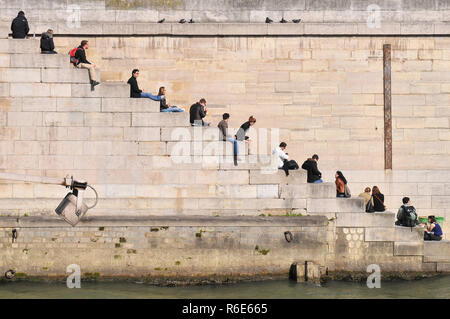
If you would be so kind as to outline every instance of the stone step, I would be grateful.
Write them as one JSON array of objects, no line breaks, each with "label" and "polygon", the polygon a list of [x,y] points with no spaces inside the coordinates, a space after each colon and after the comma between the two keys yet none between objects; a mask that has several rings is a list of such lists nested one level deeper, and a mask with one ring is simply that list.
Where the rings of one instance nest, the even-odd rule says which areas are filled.
[{"label": "stone step", "polygon": [[40,39],[0,39],[0,53],[31,53],[40,54]]},{"label": "stone step", "polygon": [[321,198],[323,199],[328,198],[336,198],[336,187],[334,183],[320,183],[316,184],[308,183],[303,184],[289,185],[280,185],[280,194],[281,192],[280,198]]},{"label": "stone step", "polygon": [[[389,241],[400,242],[419,243],[423,243],[423,229],[419,227],[412,228],[408,227],[395,226],[394,222],[389,226],[381,227],[367,227],[365,231],[365,241]],[[393,218],[395,220],[395,214]]]},{"label": "stone step", "polygon": [[276,170],[272,169],[262,170],[264,171],[258,170],[250,171],[250,184],[302,184],[306,183],[307,175],[306,171],[301,169],[289,171],[289,176],[285,175],[284,171],[277,169]]},{"label": "stone step", "polygon": [[128,97],[116,98],[112,98],[106,97],[102,98],[101,103],[101,108],[102,112],[115,112],[119,113],[121,112],[152,113],[156,113],[160,112],[160,102],[145,98],[129,98],[129,94]]},{"label": "stone step", "polygon": [[[69,61],[69,55],[65,54],[10,54],[10,63],[9,67],[14,68],[37,68],[68,69],[73,68]],[[60,72],[64,72],[62,69]]]},{"label": "stone step", "polygon": [[71,97],[106,97],[110,98],[117,97],[129,97],[130,91],[129,85],[125,83],[121,82],[104,82],[95,87],[92,92],[90,84],[71,84]]},{"label": "stone step", "polygon": [[[187,156],[200,155],[207,156],[224,155],[232,157],[234,154],[234,146],[231,142],[215,141],[209,141],[201,142],[203,141],[189,142],[180,141],[178,142],[166,142],[167,154],[171,156]],[[238,154],[244,155],[242,154],[248,155],[248,143],[242,142],[238,142]]]},{"label": "stone step", "polygon": [[220,137],[220,133],[218,127],[192,127],[179,127],[175,128],[169,127],[161,127],[161,141],[218,141]]},{"label": "stone step", "polygon": [[[90,84],[90,80],[88,70],[84,69],[72,68],[62,70],[56,69],[42,69],[42,82],[45,83],[75,83],[73,84],[79,83]],[[100,71],[96,70],[97,76],[97,80],[101,82]]]},{"label": "stone step", "polygon": [[321,199],[313,198],[308,198],[307,203],[307,211],[311,213],[324,213],[333,212],[338,213],[342,212],[349,213],[365,213],[364,204],[364,199],[360,198],[325,198]]},{"label": "stone step", "polygon": [[135,127],[190,127],[189,118],[189,112],[181,112],[167,113],[159,112],[157,113],[132,113],[132,126]]},{"label": "stone step", "polygon": [[[383,227],[392,228],[394,224],[396,214],[391,212],[369,213],[362,212],[352,213],[343,212],[339,213],[325,214],[330,218],[334,218],[336,221],[336,227],[349,227],[353,228],[358,227],[373,227],[378,228]],[[318,214],[321,215],[324,213],[309,213],[312,215]]]},{"label": "stone step", "polygon": [[0,68],[0,82],[15,83],[37,83],[41,82],[41,69],[25,68]]},{"label": "stone step", "polygon": [[12,97],[71,97],[71,84],[65,83],[9,83],[9,96]]},{"label": "stone step", "polygon": [[[450,241],[446,240],[442,240],[440,241],[424,241],[424,262],[439,262],[443,263],[446,262],[450,262]],[[423,237],[423,228],[422,230],[422,239]]]},{"label": "stone step", "polygon": [[394,242],[394,255],[397,256],[423,256],[424,252],[424,245],[423,241],[418,241],[420,242]]}]

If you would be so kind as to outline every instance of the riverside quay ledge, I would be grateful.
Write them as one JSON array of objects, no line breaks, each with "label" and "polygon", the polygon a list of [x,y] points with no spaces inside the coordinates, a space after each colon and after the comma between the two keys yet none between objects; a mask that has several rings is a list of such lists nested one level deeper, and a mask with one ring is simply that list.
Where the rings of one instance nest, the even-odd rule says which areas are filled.
[{"label": "riverside quay ledge", "polygon": [[[372,1],[119,1],[0,1],[0,170],[6,173],[58,178],[68,175],[88,181],[98,191],[99,201],[74,228],[60,220],[54,211],[68,191],[53,185],[0,180],[0,273],[12,269],[18,277],[64,278],[68,264],[80,264],[83,277],[139,277],[160,283],[169,281],[208,282],[286,276],[295,267],[298,279],[310,269],[312,277],[355,278],[368,275],[367,266],[377,263],[384,275],[404,278],[450,272],[450,72],[450,26],[446,17],[450,14],[450,1],[388,1],[371,8]],[[132,99],[127,81],[135,67],[140,69],[139,86],[154,95],[164,85],[168,103],[186,108],[205,97],[208,102],[207,127],[190,127],[188,113],[162,113],[158,102],[147,99]],[[396,213],[407,195],[420,216],[434,215],[442,219],[443,241],[423,242],[423,228],[395,227]],[[307,184],[306,170],[292,170],[287,177],[270,154],[281,141],[287,142],[289,157],[299,162],[319,153],[323,184]],[[251,142],[238,141],[238,166],[233,163],[233,143],[219,141],[218,123],[224,113],[230,113],[229,131],[232,135],[252,114],[258,121],[248,132]],[[88,71],[71,67],[67,53],[83,40],[89,40],[88,60],[96,62],[99,84],[92,91]],[[385,212],[367,214],[360,193],[376,184],[384,195]],[[19,10],[25,11],[30,26],[29,39],[10,39],[10,25]],[[49,28],[53,28],[56,54],[40,54],[38,37]],[[342,170],[354,195],[350,198],[336,198],[335,171]],[[83,195],[87,204],[95,198],[89,190]],[[192,18],[196,23],[178,24],[178,20]],[[275,22],[263,23],[268,16]],[[289,23],[277,23],[283,17]]]}]

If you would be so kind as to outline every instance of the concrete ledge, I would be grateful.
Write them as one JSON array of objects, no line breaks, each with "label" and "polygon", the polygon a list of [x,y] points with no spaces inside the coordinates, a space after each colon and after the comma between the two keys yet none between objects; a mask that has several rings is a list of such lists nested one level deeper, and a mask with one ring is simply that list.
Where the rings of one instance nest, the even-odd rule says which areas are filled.
[{"label": "concrete ledge", "polygon": [[424,246],[423,242],[394,242],[394,255],[397,256],[422,256],[424,251]]},{"label": "concrete ledge", "polygon": [[424,262],[439,262],[450,263],[450,241],[444,240],[440,241],[424,241]]},{"label": "concrete ledge", "polygon": [[414,228],[394,226],[390,228],[386,227],[379,227],[367,228],[365,234],[365,242],[382,241],[406,242],[413,243],[411,242],[423,243],[423,229],[418,227]]},{"label": "concrete ledge", "polygon": [[[261,227],[294,226],[317,227],[326,226],[328,222],[325,216],[280,217],[248,217],[244,216],[236,217],[219,217],[197,216],[185,216],[181,217],[175,216],[153,216],[149,217],[135,216],[129,216],[125,217],[85,217],[76,227],[133,227],[156,226],[232,226],[247,227],[254,226]],[[63,220],[58,217],[21,217],[17,218],[11,217],[0,217],[0,228],[22,227],[27,228],[54,227],[64,227],[73,228]]]},{"label": "concrete ledge", "polygon": [[364,200],[361,198],[307,198],[307,211],[313,213],[323,213],[327,212],[344,213],[358,213],[365,214],[364,209]]},{"label": "concrete ledge", "polygon": [[[435,35],[448,35],[450,23],[444,22],[424,22],[412,23],[408,21],[402,22],[382,22],[379,28],[368,26],[366,22],[325,22],[302,22],[298,24],[290,23],[283,24],[275,23],[270,24],[262,23],[196,23],[192,24],[166,23],[162,24],[154,23],[126,23],[122,22],[104,23],[83,23],[80,27],[75,29],[67,27],[66,22],[51,24],[57,36],[71,35],[126,36],[229,36],[296,36],[319,35],[335,36],[344,35],[357,35],[361,36],[376,35],[405,35],[412,36]],[[38,36],[47,29],[49,25],[34,25],[34,30]]]},{"label": "concrete ledge", "polygon": [[368,227],[366,228],[375,227],[393,227],[395,219],[395,214],[386,212],[380,213],[375,213],[371,214],[362,212],[360,213],[336,213],[336,227]]}]

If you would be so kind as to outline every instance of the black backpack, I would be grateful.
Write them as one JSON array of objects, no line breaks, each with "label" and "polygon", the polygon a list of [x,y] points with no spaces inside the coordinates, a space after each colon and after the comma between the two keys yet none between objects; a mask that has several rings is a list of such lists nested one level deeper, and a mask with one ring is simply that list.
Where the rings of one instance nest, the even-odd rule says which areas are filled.
[{"label": "black backpack", "polygon": [[299,169],[299,167],[295,160],[289,160],[287,163],[288,169],[290,170],[294,170]]},{"label": "black backpack", "polygon": [[412,206],[404,206],[403,204],[402,209],[403,207],[403,213],[402,217],[403,217],[401,221],[402,225],[406,226],[407,227],[413,227],[418,224],[417,218],[417,214],[415,208]]}]

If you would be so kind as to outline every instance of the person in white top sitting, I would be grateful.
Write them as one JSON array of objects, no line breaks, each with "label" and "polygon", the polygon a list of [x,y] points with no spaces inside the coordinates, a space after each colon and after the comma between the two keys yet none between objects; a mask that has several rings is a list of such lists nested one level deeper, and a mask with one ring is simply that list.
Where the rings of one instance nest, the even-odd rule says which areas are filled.
[{"label": "person in white top sitting", "polygon": [[285,148],[286,150],[287,145],[285,142],[281,142],[280,145],[273,150],[272,154],[277,157],[277,165],[279,169],[283,169],[288,177],[289,173],[289,169],[297,169],[299,168],[296,162],[292,160],[289,160],[289,157],[287,153],[285,153]]}]

